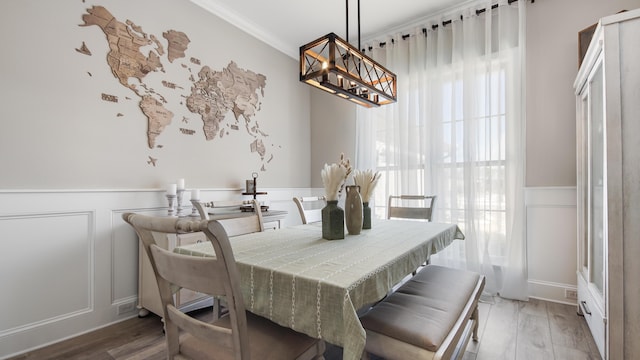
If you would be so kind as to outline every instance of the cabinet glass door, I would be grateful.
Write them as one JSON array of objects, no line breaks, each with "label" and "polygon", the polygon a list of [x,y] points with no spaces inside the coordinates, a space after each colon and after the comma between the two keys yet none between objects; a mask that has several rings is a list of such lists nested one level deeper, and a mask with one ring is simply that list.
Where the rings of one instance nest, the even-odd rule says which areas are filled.
[{"label": "cabinet glass door", "polygon": [[588,236],[590,241],[589,252],[589,282],[599,293],[602,298],[604,291],[603,279],[604,259],[604,248],[606,232],[605,215],[605,202],[606,190],[604,182],[605,161],[604,154],[605,137],[604,128],[604,107],[602,62],[600,61],[589,84],[590,95],[589,140],[590,162],[588,172],[589,203],[588,208],[589,213]]},{"label": "cabinet glass door", "polygon": [[588,279],[589,259],[589,241],[587,228],[588,224],[589,212],[587,209],[589,196],[588,181],[587,182],[588,156],[588,133],[589,103],[588,90],[581,93],[578,103],[577,111],[579,115],[580,120],[577,124],[578,136],[578,141],[577,156],[579,160],[577,170],[578,176],[577,180],[578,198],[577,216],[579,217],[577,233],[578,233],[578,269],[584,279]]}]

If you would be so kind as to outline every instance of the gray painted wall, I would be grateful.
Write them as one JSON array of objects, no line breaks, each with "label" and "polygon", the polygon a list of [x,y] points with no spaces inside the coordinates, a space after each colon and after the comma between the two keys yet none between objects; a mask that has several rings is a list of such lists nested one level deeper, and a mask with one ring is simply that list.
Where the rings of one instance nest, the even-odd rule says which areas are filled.
[{"label": "gray painted wall", "polygon": [[338,163],[341,152],[354,163],[355,157],[356,106],[358,105],[312,87],[311,94],[311,187],[318,188],[323,188],[320,172],[325,163]]},{"label": "gray painted wall", "polygon": [[597,22],[599,18],[613,14],[623,9],[631,10],[640,7],[640,0],[613,0],[609,1],[593,0],[540,0],[527,7],[527,128],[526,185],[530,187],[551,186],[576,186],[576,129],[575,100],[573,85],[578,69],[578,32]]},{"label": "gray painted wall", "polygon": [[[309,164],[310,100],[308,87],[298,81],[298,65],[296,61],[188,1],[69,1],[8,0],[0,2],[0,40],[4,49],[0,61],[0,125],[0,169],[0,189],[70,189],[162,188],[180,178],[186,178],[186,187],[231,188],[241,187],[254,171],[259,172],[261,187],[309,187]],[[260,111],[253,117],[268,136],[264,146],[275,155],[264,172],[260,172],[262,162],[256,153],[251,153],[249,145],[253,140],[240,119],[239,130],[209,141],[204,138],[201,118],[179,105],[170,108],[174,113],[173,121],[157,139],[162,148],[149,149],[146,136],[147,120],[138,106],[137,96],[117,82],[106,62],[108,49],[105,35],[98,26],[80,27],[85,9],[102,4],[120,21],[131,20],[146,33],[155,35],[167,47],[162,33],[168,30],[184,31],[191,40],[185,58],[172,62],[164,61],[166,72],[146,76],[157,83],[156,89],[175,104],[184,101],[181,96],[191,91],[184,66],[188,66],[196,78],[200,67],[188,61],[192,56],[219,72],[233,60],[241,68],[265,75],[267,79]],[[175,82],[184,88],[175,92],[161,86],[160,80]],[[118,96],[118,104],[101,100],[102,92]],[[74,51],[84,43],[90,48],[92,57]],[[197,130],[193,136],[181,134],[180,128]],[[148,155],[158,159],[156,168],[147,163]],[[233,113],[228,111],[225,122],[235,122]],[[188,124],[181,120],[188,117]]]}]

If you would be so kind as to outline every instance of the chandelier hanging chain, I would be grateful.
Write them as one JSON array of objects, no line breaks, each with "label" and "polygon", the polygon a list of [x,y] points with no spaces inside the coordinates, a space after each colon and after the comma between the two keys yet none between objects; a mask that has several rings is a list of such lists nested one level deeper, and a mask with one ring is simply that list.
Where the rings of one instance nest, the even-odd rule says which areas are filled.
[{"label": "chandelier hanging chain", "polygon": [[[358,51],[362,50],[361,43],[361,38],[360,17],[360,0],[357,0],[357,26],[358,34],[357,32],[358,38]],[[349,34],[349,0],[345,0],[346,8],[346,39],[348,43],[350,41]],[[360,65],[356,65],[356,69],[360,70]]]}]

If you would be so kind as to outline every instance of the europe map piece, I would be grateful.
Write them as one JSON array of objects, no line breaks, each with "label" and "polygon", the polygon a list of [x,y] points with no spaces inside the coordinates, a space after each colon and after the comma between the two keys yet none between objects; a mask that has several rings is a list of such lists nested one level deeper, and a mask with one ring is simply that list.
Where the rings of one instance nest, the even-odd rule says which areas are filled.
[{"label": "europe map piece", "polygon": [[[84,23],[79,26],[98,26],[105,35],[108,43],[107,63],[112,73],[121,85],[132,91],[139,99],[139,107],[148,120],[147,137],[149,149],[164,147],[156,143],[157,139],[171,124],[174,116],[185,110],[200,116],[203,123],[203,130],[206,140],[212,140],[244,127],[251,138],[248,145],[249,151],[259,154],[263,166],[273,159],[273,154],[267,154],[267,148],[264,144],[264,139],[269,136],[261,130],[258,122],[254,120],[256,112],[260,110],[260,97],[264,97],[266,79],[264,75],[240,68],[235,62],[231,61],[227,67],[217,71],[205,65],[201,67],[200,59],[186,55],[190,41],[186,34],[175,30],[168,30],[162,33],[162,38],[167,42],[166,53],[162,40],[155,36],[146,34],[141,27],[128,20],[124,22],[119,21],[103,6],[92,6],[82,17]],[[174,77],[171,81],[163,79],[159,90],[153,88],[153,79],[157,80],[157,76],[167,76],[167,69],[175,69],[171,63],[184,58],[186,63],[179,64],[178,71],[171,71],[173,77],[184,71],[184,76],[181,80]],[[172,104],[168,92],[174,94],[182,91],[179,104]],[[230,111],[234,114],[235,122],[228,124],[223,124],[227,115]],[[196,130],[179,127],[180,134],[194,135]],[[117,96],[103,94],[102,99],[117,102]],[[80,49],[75,49],[80,53],[85,54],[89,51],[84,42]],[[194,65],[199,67],[196,78],[189,67]],[[149,156],[148,164],[156,166],[156,158]],[[183,123],[189,123],[186,117],[182,115]],[[186,89],[179,84],[190,83]]]}]

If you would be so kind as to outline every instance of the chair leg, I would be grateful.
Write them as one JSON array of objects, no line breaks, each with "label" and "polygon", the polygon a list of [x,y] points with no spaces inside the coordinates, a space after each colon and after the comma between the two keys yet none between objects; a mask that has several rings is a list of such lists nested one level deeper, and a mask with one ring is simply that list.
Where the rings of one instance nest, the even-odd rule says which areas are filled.
[{"label": "chair leg", "polygon": [[213,298],[213,319],[216,320],[220,318],[221,316],[221,308],[220,299]]}]

